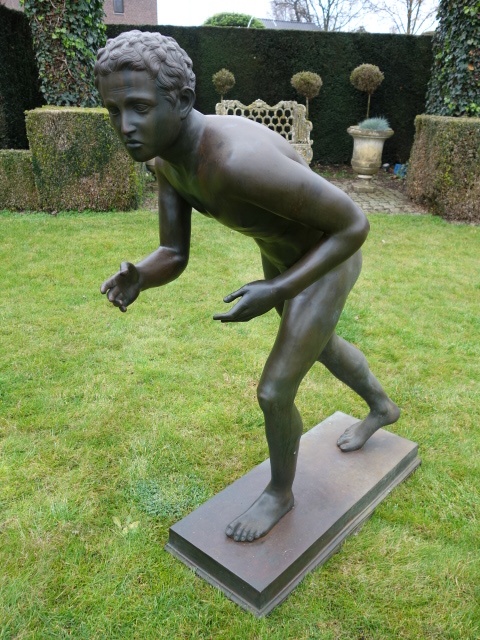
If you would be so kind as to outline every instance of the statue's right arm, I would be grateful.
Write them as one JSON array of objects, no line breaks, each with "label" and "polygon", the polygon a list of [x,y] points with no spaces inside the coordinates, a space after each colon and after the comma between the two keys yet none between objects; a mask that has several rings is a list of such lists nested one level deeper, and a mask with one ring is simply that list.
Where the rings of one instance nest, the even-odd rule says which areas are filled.
[{"label": "statue's right arm", "polygon": [[157,179],[159,194],[159,224],[160,246],[142,261],[135,265],[139,275],[140,290],[161,286],[179,277],[188,264],[190,244],[192,207],[178,193],[164,177],[161,171],[157,170]]},{"label": "statue's right arm", "polygon": [[119,272],[104,282],[101,287],[101,293],[106,294],[109,301],[123,312],[135,301],[141,291],[166,284],[179,277],[188,264],[191,228],[191,216],[192,208],[175,190],[158,170],[157,175],[159,194],[159,212],[160,246],[148,256],[135,265],[123,261]]}]

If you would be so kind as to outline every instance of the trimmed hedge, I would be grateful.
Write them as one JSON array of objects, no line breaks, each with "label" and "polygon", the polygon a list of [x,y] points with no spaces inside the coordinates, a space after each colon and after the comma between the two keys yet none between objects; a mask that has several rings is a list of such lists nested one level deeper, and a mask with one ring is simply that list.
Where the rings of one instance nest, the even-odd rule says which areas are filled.
[{"label": "trimmed hedge", "polygon": [[313,121],[314,161],[342,163],[350,160],[352,152],[352,141],[346,130],[365,116],[365,97],[350,84],[350,75],[353,69],[363,63],[376,64],[384,72],[385,80],[372,98],[372,115],[387,117],[396,134],[385,145],[384,157],[386,161],[404,163],[409,157],[414,135],[414,121],[416,114],[424,112],[426,91],[432,61],[431,36],[411,36],[390,34],[305,32],[284,30],[193,27],[107,25],[107,35],[112,38],[124,31],[136,28],[146,31],[158,31],[175,39],[187,52],[192,59],[197,77],[197,108],[204,113],[214,113],[218,97],[212,84],[212,75],[224,66],[235,75],[236,85],[231,97],[247,104],[260,97],[271,105],[281,100],[297,100],[298,96],[290,83],[291,76],[300,71],[308,70],[319,74],[323,80],[323,86],[319,96],[310,104],[309,117]]},{"label": "trimmed hedge", "polygon": [[127,210],[136,208],[141,200],[144,175],[143,165],[130,159],[111,126],[106,108],[60,107],[46,106],[27,112],[26,119],[28,136],[32,153],[33,170],[41,209],[46,211],[67,210]]},{"label": "trimmed hedge", "polygon": [[0,150],[0,208],[15,210],[38,210],[39,206],[38,197],[34,178],[31,152],[27,150]]},{"label": "trimmed hedge", "polygon": [[480,223],[480,118],[465,118],[422,115],[416,118],[416,134],[408,169],[407,180],[408,195],[415,201],[426,204],[432,212],[446,219],[475,223]]},{"label": "trimmed hedge", "polygon": [[40,93],[38,73],[33,49],[31,33],[28,22],[23,13],[10,10],[0,4],[0,148],[28,148],[28,144],[25,125],[24,111],[40,106],[44,102]]}]

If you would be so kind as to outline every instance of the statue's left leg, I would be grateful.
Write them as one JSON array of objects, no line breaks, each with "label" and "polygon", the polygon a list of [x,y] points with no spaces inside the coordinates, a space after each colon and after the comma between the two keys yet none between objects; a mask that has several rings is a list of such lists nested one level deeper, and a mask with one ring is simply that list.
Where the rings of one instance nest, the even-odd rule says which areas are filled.
[{"label": "statue's left leg", "polygon": [[302,422],[294,403],[298,388],[303,378],[316,361],[331,337],[349,292],[357,277],[360,267],[360,256],[353,256],[295,297],[285,302],[277,337],[262,374],[258,389],[258,400],[264,415],[266,435],[270,454],[271,481],[260,496],[247,511],[233,521],[226,529],[227,535],[238,541],[251,541],[264,535],[292,508],[294,500],[292,490],[299,444],[302,431]]}]

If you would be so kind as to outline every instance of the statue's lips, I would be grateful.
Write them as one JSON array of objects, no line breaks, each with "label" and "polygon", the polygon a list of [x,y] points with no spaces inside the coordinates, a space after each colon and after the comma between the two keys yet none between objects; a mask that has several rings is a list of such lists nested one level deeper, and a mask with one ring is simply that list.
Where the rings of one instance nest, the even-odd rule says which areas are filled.
[{"label": "statue's lips", "polygon": [[129,140],[125,141],[125,146],[130,149],[133,149],[141,147],[142,145],[143,144],[138,141],[134,140]]}]

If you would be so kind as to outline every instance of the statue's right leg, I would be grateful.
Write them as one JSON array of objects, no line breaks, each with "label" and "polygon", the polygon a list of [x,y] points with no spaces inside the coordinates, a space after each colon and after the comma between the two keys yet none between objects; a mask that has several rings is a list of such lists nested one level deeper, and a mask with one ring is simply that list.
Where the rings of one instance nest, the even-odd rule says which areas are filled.
[{"label": "statue's right leg", "polygon": [[357,450],[380,428],[397,421],[400,415],[400,409],[386,394],[379,382],[370,370],[366,359],[361,351],[334,333],[326,345],[320,356],[319,360],[332,374],[358,394],[366,402],[370,409],[368,416],[362,421],[351,426],[340,437],[337,443],[340,449],[345,452]]}]

